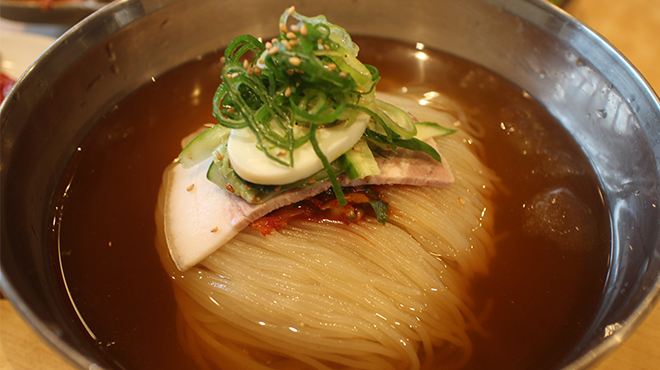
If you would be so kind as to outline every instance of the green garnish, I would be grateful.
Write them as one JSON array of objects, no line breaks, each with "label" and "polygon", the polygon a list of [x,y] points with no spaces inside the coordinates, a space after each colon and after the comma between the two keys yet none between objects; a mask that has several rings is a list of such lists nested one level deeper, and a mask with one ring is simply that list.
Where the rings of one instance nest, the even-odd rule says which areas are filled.
[{"label": "green garnish", "polygon": [[[260,149],[271,159],[289,167],[294,167],[293,151],[310,139],[308,130],[301,130],[300,136],[294,133],[297,124],[307,127],[332,124],[339,120],[354,120],[358,112],[348,106],[358,103],[366,90],[370,92],[373,101],[373,87],[378,77],[373,77],[369,70],[356,59],[357,48],[343,29],[328,23],[323,16],[308,18],[286,10],[280,18],[280,36],[264,44],[254,37],[247,35],[241,36],[232,41],[225,52],[225,65],[223,69],[223,82],[218,89],[214,98],[214,115],[220,124],[233,128],[249,127],[256,136]],[[290,28],[299,32],[290,31],[285,26],[290,16],[299,22]],[[283,149],[289,154],[284,158],[273,154],[273,148]],[[255,56],[250,63],[243,57],[247,51],[252,51]]]},{"label": "green garnish", "polygon": [[316,125],[312,125],[310,131],[310,140],[315,153],[319,157],[322,162],[324,168],[327,173],[332,185],[333,190],[338,201],[341,206],[345,206],[347,202],[339,184],[335,173],[330,164],[328,160],[321,150],[318,143],[316,136]]},{"label": "green garnish", "polygon": [[369,203],[373,210],[376,216],[377,221],[384,224],[388,221],[389,217],[389,204],[381,200],[379,195],[368,186],[364,189],[371,199]]},{"label": "green garnish", "polygon": [[[345,171],[343,164],[349,163],[348,171],[351,178],[373,175],[378,168],[372,155],[363,155],[347,160],[341,158],[331,163],[320,149],[316,133],[325,126],[341,123],[351,125],[361,111],[373,117],[363,137],[368,145],[360,145],[361,150],[371,151],[373,147],[395,151],[399,147],[423,151],[440,162],[440,156],[432,147],[414,138],[417,130],[410,116],[401,109],[375,98],[375,87],[379,79],[378,69],[360,62],[357,58],[358,48],[344,29],[328,22],[324,16],[306,17],[297,13],[292,6],[280,16],[280,35],[266,42],[249,35],[240,36],[233,40],[225,50],[222,74],[223,82],[218,88],[213,100],[213,113],[220,126],[232,129],[249,128],[256,136],[258,148],[270,159],[285,166],[294,167],[294,151],[309,141],[323,165],[323,174],[312,177],[329,179],[340,206],[347,203],[336,176]],[[249,202],[263,202],[271,191],[278,192],[291,187],[247,183],[231,169],[231,164],[225,159],[215,158],[207,177],[218,185],[237,190],[235,194],[242,196]],[[226,152],[226,134],[223,140],[209,146],[218,148],[215,153]],[[189,148],[187,153],[210,153],[206,142],[201,149]],[[369,163],[354,165],[355,158]]]}]

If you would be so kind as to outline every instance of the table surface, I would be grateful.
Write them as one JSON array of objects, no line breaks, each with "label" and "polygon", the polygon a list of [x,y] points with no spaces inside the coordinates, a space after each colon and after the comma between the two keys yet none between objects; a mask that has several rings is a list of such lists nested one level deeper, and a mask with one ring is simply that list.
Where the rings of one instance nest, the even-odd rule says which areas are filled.
[{"label": "table surface", "polygon": [[[566,8],[568,12],[605,37],[633,63],[656,91],[660,92],[660,19],[660,0],[572,0]],[[47,369],[58,370],[71,370],[75,368],[55,353],[28,327],[9,302],[3,299],[0,302],[0,369],[7,370]],[[654,309],[631,337],[599,363],[593,370],[660,370],[660,303]]]}]

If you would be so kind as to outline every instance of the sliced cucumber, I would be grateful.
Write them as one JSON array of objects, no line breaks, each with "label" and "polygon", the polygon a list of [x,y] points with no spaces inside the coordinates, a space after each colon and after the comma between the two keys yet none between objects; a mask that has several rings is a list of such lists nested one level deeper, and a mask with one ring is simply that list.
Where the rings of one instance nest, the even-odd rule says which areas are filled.
[{"label": "sliced cucumber", "polygon": [[450,135],[458,130],[453,129],[449,129],[442,126],[436,123],[430,122],[419,122],[415,124],[417,128],[417,133],[414,137],[422,141],[429,138]]},{"label": "sliced cucumber", "polygon": [[378,99],[376,99],[375,103],[378,109],[374,112],[379,115],[390,129],[404,139],[408,139],[414,137],[417,132],[416,127],[411,117],[403,110],[391,104]]},{"label": "sliced cucumber", "polygon": [[366,140],[360,140],[353,148],[340,157],[345,172],[349,177],[351,179],[364,178],[368,176],[375,176],[380,174],[380,170]]},{"label": "sliced cucumber", "polygon": [[231,129],[216,123],[216,125],[207,129],[194,139],[180,152],[179,157],[180,161],[184,168],[189,168],[203,161],[211,156],[214,150],[221,144],[226,142],[229,136]]}]

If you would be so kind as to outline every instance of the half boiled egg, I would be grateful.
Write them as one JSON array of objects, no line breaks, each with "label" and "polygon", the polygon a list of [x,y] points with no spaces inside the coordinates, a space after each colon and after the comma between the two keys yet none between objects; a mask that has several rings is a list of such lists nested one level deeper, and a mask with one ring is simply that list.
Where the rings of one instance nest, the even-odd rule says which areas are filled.
[{"label": "half boiled egg", "polygon": [[[323,169],[323,164],[314,151],[311,142],[307,142],[300,147],[294,150],[292,167],[286,166],[271,159],[258,147],[256,135],[248,128],[232,129],[227,145],[227,153],[234,171],[245,180],[256,184],[269,185],[283,185],[295,182],[309,177]],[[349,121],[332,126],[316,128],[316,136],[321,150],[331,163],[354,146],[362,136],[370,119],[368,114],[359,112],[353,123]]]}]

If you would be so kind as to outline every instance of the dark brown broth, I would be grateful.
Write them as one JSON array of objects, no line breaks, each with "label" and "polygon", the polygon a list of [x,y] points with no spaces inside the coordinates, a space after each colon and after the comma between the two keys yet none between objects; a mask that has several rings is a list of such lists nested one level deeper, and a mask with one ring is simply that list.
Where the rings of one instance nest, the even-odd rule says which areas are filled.
[{"label": "dark brown broth", "polygon": [[[370,38],[356,38],[361,47],[360,60],[378,67],[383,78],[379,85],[381,90],[426,89],[442,92],[463,105],[470,119],[484,126],[485,160],[502,179],[503,186],[510,191],[496,197],[496,235],[501,236],[489,275],[477,278],[472,288],[477,312],[491,302],[492,308],[484,325],[493,338],[474,337],[474,354],[468,369],[549,369],[576,344],[593,316],[602,294],[609,258],[609,224],[593,171],[575,143],[548,113],[519,89],[493,74],[454,57],[430,51],[426,60],[417,59],[414,46]],[[211,56],[177,69],[157,79],[121,103],[100,122],[75,155],[62,181],[60,195],[55,201],[61,231],[52,237],[55,260],[59,237],[64,274],[77,308],[96,337],[94,345],[100,355],[119,367],[130,369],[190,369],[195,367],[179,347],[175,325],[175,303],[170,282],[163,270],[154,246],[155,229],[154,212],[163,169],[178,153],[180,139],[204,123],[212,122],[211,99],[219,81],[218,56]],[[530,235],[523,230],[528,209],[537,194],[557,188],[568,189],[581,206],[576,216],[569,212],[568,219],[576,221],[591,234],[568,232],[563,239],[576,241],[563,246],[540,235]]]}]

